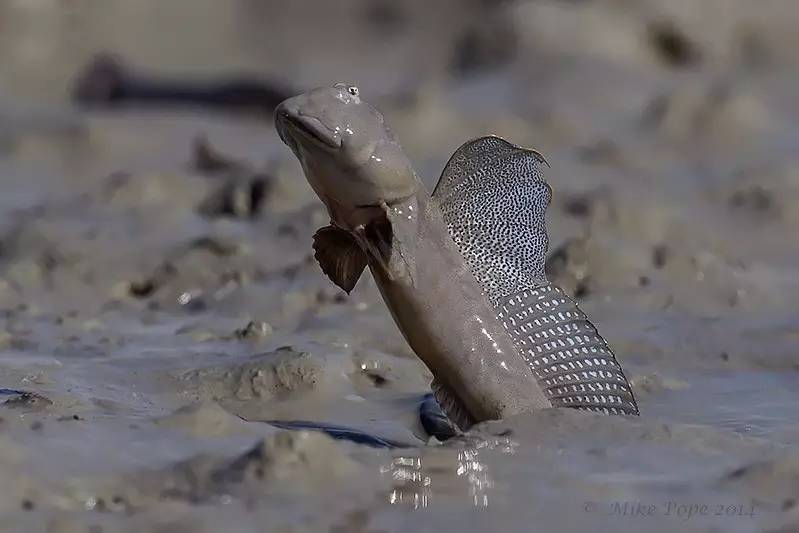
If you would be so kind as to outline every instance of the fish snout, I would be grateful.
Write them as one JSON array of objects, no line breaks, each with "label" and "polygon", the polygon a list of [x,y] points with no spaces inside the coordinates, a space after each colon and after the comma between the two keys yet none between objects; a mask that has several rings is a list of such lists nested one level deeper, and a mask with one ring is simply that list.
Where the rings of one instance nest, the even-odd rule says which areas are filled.
[{"label": "fish snout", "polygon": [[303,95],[299,95],[289,98],[280,103],[275,109],[274,113],[275,127],[282,141],[296,152],[298,140],[297,135],[293,130],[297,129],[295,125],[302,115],[301,106],[302,102],[301,99]]},{"label": "fish snout", "polygon": [[291,113],[287,104],[292,99],[289,99],[279,104],[276,108],[274,112],[275,128],[282,142],[294,150],[294,140],[288,133],[287,128]]}]

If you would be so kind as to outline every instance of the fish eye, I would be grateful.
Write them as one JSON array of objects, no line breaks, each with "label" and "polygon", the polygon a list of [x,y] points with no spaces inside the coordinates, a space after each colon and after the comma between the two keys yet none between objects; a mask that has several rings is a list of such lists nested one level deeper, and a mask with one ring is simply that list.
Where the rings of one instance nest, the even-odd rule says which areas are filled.
[{"label": "fish eye", "polygon": [[354,96],[359,96],[359,88],[356,86],[348,86],[347,89],[350,94]]}]

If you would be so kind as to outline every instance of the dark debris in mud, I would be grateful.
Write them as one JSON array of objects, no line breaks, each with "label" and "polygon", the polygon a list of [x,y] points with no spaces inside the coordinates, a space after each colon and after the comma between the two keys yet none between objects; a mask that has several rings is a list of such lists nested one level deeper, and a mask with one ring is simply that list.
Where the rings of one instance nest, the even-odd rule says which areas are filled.
[{"label": "dark debris in mud", "polygon": [[591,281],[589,259],[586,240],[579,238],[570,238],[550,252],[545,265],[545,271],[548,279],[576,298],[581,299],[586,297],[591,291]]},{"label": "dark debris in mud", "polygon": [[697,64],[702,57],[699,47],[685,34],[677,24],[672,21],[659,20],[651,23],[648,28],[649,39],[653,50],[664,64],[673,67],[684,67]]},{"label": "dark debris in mud", "polygon": [[172,298],[184,309],[191,311],[201,311],[205,309],[209,295],[217,295],[227,293],[235,288],[248,283],[259,274],[257,265],[236,261],[242,248],[237,240],[205,235],[176,246],[164,255],[164,259],[148,273],[127,283],[127,294],[135,299],[146,300],[157,307],[163,304],[172,304]]},{"label": "dark debris in mud", "polygon": [[663,269],[671,258],[672,252],[669,246],[665,244],[658,244],[653,247],[652,252],[652,265],[657,269]]},{"label": "dark debris in mud", "polygon": [[367,23],[382,34],[387,33],[395,33],[402,30],[408,21],[408,16],[402,4],[393,0],[365,0],[363,7],[363,16]]},{"label": "dark debris in mud", "polygon": [[10,409],[18,409],[28,411],[40,411],[48,407],[54,405],[52,401],[43,395],[35,392],[12,389],[0,389],[0,405]]},{"label": "dark debris in mud", "polygon": [[122,106],[157,107],[181,107],[190,106],[240,112],[256,112],[268,117],[280,102],[295,93],[285,83],[251,76],[232,75],[189,81],[134,69],[119,56],[107,53],[99,53],[82,70],[73,82],[72,101],[87,107],[113,108]]},{"label": "dark debris in mud", "polygon": [[616,201],[612,191],[606,188],[597,188],[592,190],[577,192],[566,192],[560,194],[557,201],[562,213],[586,223],[584,228],[589,229],[595,225],[612,221],[616,215]]},{"label": "dark debris in mud", "polygon": [[272,327],[267,322],[259,321],[249,321],[245,327],[238,329],[234,332],[234,335],[237,339],[244,340],[258,341],[270,336],[272,332]]},{"label": "dark debris in mud", "polygon": [[195,170],[220,182],[201,203],[198,207],[198,213],[210,218],[225,217],[251,219],[259,216],[272,191],[275,179],[269,172],[256,169],[248,163],[231,158],[212,147],[207,138],[202,136],[195,140],[193,166]]},{"label": "dark debris in mud", "polygon": [[477,24],[464,30],[454,44],[453,53],[450,65],[450,70],[454,75],[463,77],[495,70],[508,64],[516,57],[518,46],[518,39],[512,26],[502,17],[488,15]]},{"label": "dark debris in mud", "polygon": [[580,147],[577,153],[578,157],[583,161],[590,164],[614,166],[615,167],[622,166],[625,162],[625,158],[619,144],[609,139],[602,139],[593,143]]},{"label": "dark debris in mud", "polygon": [[777,199],[772,192],[762,185],[755,184],[737,190],[732,193],[729,198],[729,206],[736,211],[762,217],[767,216],[775,217],[779,215],[780,209]]},{"label": "dark debris in mud", "polygon": [[198,212],[204,216],[211,218],[222,217],[240,218],[244,219],[257,217],[261,212],[271,186],[271,177],[265,174],[256,174],[244,179],[230,179],[215,189],[198,207]]},{"label": "dark debris in mud", "polygon": [[223,153],[211,145],[209,138],[203,134],[194,139],[193,150],[193,159],[191,163],[191,168],[196,171],[205,174],[215,175],[234,174],[247,174],[253,172],[251,167],[248,163],[233,158]]}]

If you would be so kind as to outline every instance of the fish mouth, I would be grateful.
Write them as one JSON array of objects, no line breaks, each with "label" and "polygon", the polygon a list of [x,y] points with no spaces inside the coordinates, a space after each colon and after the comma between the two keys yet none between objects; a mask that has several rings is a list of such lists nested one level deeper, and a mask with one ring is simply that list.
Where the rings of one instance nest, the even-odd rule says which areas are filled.
[{"label": "fish mouth", "polygon": [[304,138],[318,145],[322,145],[329,148],[337,149],[341,147],[341,137],[336,132],[329,128],[320,120],[312,116],[304,115],[290,112],[284,109],[277,109],[277,115],[278,131],[283,141],[288,143],[286,136],[287,130]]}]

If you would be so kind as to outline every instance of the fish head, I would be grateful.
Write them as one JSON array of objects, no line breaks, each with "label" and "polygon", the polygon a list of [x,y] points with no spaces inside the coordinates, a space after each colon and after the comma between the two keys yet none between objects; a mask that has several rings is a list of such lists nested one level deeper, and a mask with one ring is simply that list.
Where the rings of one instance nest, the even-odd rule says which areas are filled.
[{"label": "fish head", "polygon": [[408,159],[378,110],[360,98],[359,89],[353,85],[338,83],[330,87],[317,88],[286,100],[277,107],[275,113],[276,128],[283,142],[291,148],[301,164],[308,182],[327,207],[333,223],[343,229],[352,230],[365,225],[381,215],[380,206],[397,202],[415,194],[419,183]]}]

